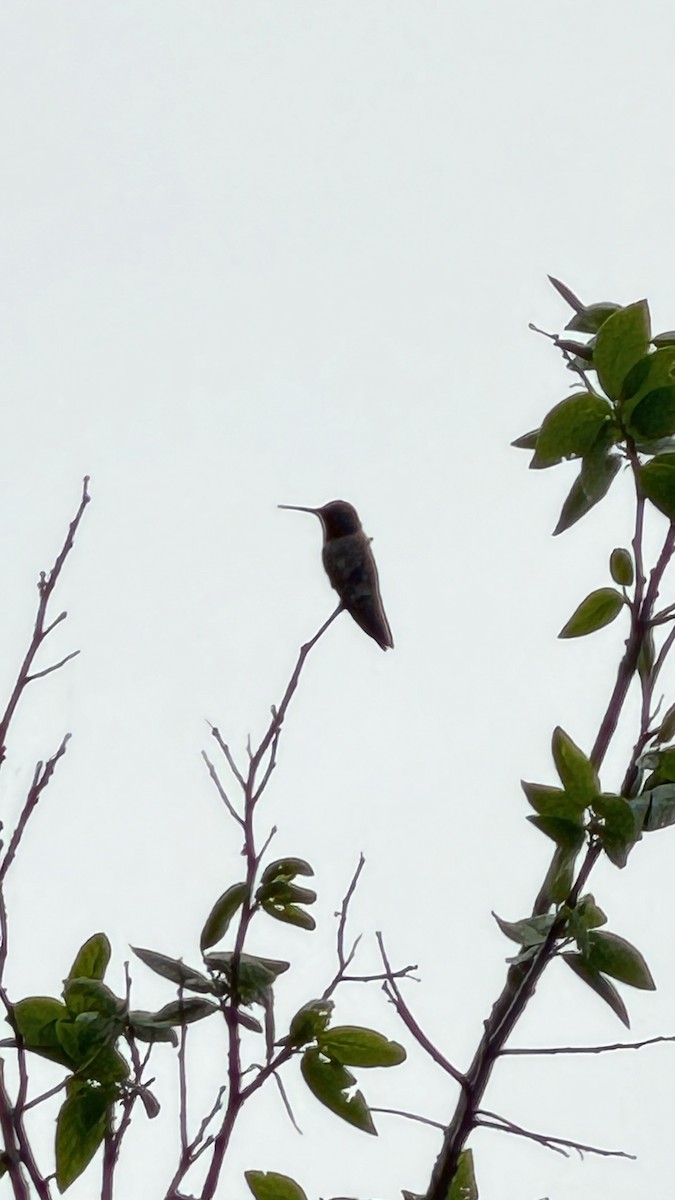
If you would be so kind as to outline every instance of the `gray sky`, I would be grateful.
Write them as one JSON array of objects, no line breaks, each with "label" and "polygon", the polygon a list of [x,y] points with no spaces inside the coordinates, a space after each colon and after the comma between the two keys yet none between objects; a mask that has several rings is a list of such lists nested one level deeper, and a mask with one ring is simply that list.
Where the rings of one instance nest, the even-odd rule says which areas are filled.
[{"label": "gray sky", "polygon": [[[598,728],[624,634],[618,623],[586,644],[556,642],[556,634],[585,592],[607,582],[607,554],[631,537],[628,484],[570,534],[549,538],[568,483],[565,470],[533,475],[508,443],[567,393],[571,380],[527,321],[558,329],[569,315],[544,278],[558,274],[587,300],[650,298],[655,328],[674,327],[673,6],[669,3],[412,3],[395,0],[46,3],[5,0],[0,15],[0,83],[4,177],[0,198],[3,394],[0,489],[5,590],[0,655],[6,690],[32,625],[36,573],[51,563],[88,471],[93,499],[54,608],[70,611],[46,657],[81,647],[81,658],[35,688],[18,716],[0,789],[4,818],[16,815],[33,767],[71,729],[74,740],[27,836],[11,891],[10,993],[57,993],[79,942],[103,928],[115,944],[111,983],[119,988],[129,941],[195,960],[197,935],[215,897],[242,872],[238,843],[198,758],[212,719],[240,752],[282,693],[299,647],[332,610],[315,519],[275,508],[345,497],[357,505],[373,544],[397,649],[385,656],[343,616],[314,651],[290,713],[261,828],[277,823],[276,849],[308,858],[317,869],[319,931],[313,936],[275,926],[257,935],[257,951],[301,960],[279,995],[280,1022],[329,979],[335,912],[361,849],[368,865],[353,911],[353,932],[364,931],[363,969],[377,968],[372,933],[381,927],[397,965],[417,961],[422,982],[408,991],[417,1018],[460,1068],[466,1064],[503,980],[508,947],[489,915],[525,916],[546,865],[549,848],[528,824],[518,778],[551,779],[549,735],[558,722],[588,749]],[[559,1157],[492,1132],[473,1138],[482,1200],[591,1200],[660,1193],[672,1173],[673,1051],[668,1047],[635,1055],[508,1064],[496,1072],[487,1105],[526,1126],[639,1154],[637,1163]],[[424,1188],[438,1143],[436,1132],[381,1116],[379,1140],[362,1137],[310,1102],[286,1072],[304,1137],[297,1137],[272,1093],[243,1121],[222,1195],[245,1196],[241,1173],[249,1166],[294,1174],[310,1195],[390,1196]],[[627,994],[635,1038],[674,1031],[672,830],[638,848],[626,872],[598,868],[591,884],[614,929],[643,949],[660,990]],[[515,1040],[521,1044],[616,1041],[624,1032],[608,1009],[559,969],[544,980]],[[162,1194],[173,1168],[174,1114],[170,1101],[154,1126],[136,1120],[119,1192],[130,1200]],[[413,1048],[405,1068],[362,1077],[368,1100],[446,1118],[455,1095]],[[346,990],[337,996],[339,1023],[363,1021],[409,1043],[377,991]],[[204,1029],[194,1087],[195,1113],[220,1077]],[[134,966],[136,1004],[150,1008],[171,996],[141,964]],[[605,779],[615,786],[624,765],[631,725]],[[157,1068],[162,1096],[175,1089],[168,1053]],[[95,1173],[71,1190],[75,1200],[97,1195]]]}]

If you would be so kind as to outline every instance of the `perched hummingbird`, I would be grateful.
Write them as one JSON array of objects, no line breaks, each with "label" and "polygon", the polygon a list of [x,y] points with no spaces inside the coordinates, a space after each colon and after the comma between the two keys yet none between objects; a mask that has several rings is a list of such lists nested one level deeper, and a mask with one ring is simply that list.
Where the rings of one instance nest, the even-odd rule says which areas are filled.
[{"label": "perched hummingbird", "polygon": [[359,626],[385,650],[394,646],[393,638],[381,598],[377,568],[370,546],[371,539],[365,534],[355,508],[346,501],[334,500],[317,509],[301,506],[279,505],[280,508],[312,513],[318,516],[322,524],[324,540],[322,554],[323,564],[333,587],[337,592],[343,608],[348,611]]}]

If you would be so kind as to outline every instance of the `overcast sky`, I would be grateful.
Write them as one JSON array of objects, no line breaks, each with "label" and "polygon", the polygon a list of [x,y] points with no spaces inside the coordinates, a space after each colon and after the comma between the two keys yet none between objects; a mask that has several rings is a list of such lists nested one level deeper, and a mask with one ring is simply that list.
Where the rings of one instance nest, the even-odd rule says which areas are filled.
[{"label": "overcast sky", "polygon": [[[11,885],[10,995],[57,994],[79,943],[101,928],[114,944],[110,983],[121,991],[129,942],[197,961],[198,933],[214,899],[242,873],[238,842],[199,759],[213,720],[240,755],[280,698],[300,646],[331,612],[334,598],[321,568],[319,522],[275,507],[350,499],[372,538],[396,649],[385,655],[344,615],[314,650],[289,714],[260,829],[278,826],[274,852],[309,858],[318,874],[317,933],[265,926],[253,949],[301,963],[279,990],[279,1023],[325,986],[333,966],[334,915],[361,850],[368,862],[353,909],[353,933],[364,931],[362,969],[378,969],[372,932],[382,928],[395,964],[418,963],[421,981],[406,992],[417,1018],[459,1067],[466,1066],[503,981],[509,948],[489,912],[514,920],[529,911],[550,850],[528,823],[519,778],[553,780],[548,743],[557,723],[589,750],[605,706],[625,632],[618,623],[586,643],[560,643],[555,636],[582,596],[607,582],[608,552],[630,539],[630,489],[626,480],[589,519],[559,539],[549,537],[571,477],[567,470],[533,474],[509,443],[568,392],[571,381],[546,341],[527,331],[528,321],[559,329],[569,313],[545,280],[551,271],[589,300],[651,300],[655,329],[675,327],[674,10],[669,0],[481,3],[476,0],[161,0],[4,0],[0,9],[2,434],[0,444],[3,586],[0,656],[2,688],[9,688],[32,628],[37,572],[50,566],[89,472],[92,500],[54,605],[69,610],[42,663],[80,647],[80,658],[33,688],[16,721],[0,786],[3,820],[12,825],[34,768],[72,730],[71,746],[29,829]],[[672,1177],[673,1047],[607,1057],[522,1061],[498,1067],[485,1104],[527,1127],[638,1154],[637,1162],[559,1157],[520,1140],[487,1131],[472,1139],[482,1200],[623,1200],[661,1194]],[[220,1192],[243,1200],[245,1168],[286,1171],[316,1196],[390,1197],[424,1189],[440,1141],[436,1131],[381,1115],[378,1140],[350,1130],[308,1098],[293,1068],[285,1074],[304,1136],[296,1136],[272,1092],[244,1119]],[[636,1037],[675,1032],[674,830],[639,846],[625,872],[601,865],[591,884],[614,929],[642,948],[660,990],[626,995]],[[456,1094],[415,1049],[376,989],[338,992],[337,1021],[372,1024],[409,1046],[409,1063],[395,1072],[361,1073],[367,1100],[447,1119]],[[560,968],[547,974],[514,1040],[521,1045],[613,1042],[626,1033],[607,1007]],[[120,1173],[120,1197],[161,1197],[175,1162],[174,1077],[169,1051],[156,1059],[163,1114],[153,1126],[137,1117]],[[204,1027],[193,1085],[195,1120],[222,1074]],[[170,987],[134,964],[134,1002],[147,1009],[171,999]],[[630,722],[602,782],[617,785],[633,738]],[[97,1168],[71,1190],[75,1200],[98,1195]]]}]

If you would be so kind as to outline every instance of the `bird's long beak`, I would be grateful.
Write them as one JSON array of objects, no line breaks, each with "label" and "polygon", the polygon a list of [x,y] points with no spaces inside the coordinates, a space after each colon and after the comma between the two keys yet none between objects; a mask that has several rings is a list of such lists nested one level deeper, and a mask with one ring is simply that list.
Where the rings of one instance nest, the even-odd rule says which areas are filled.
[{"label": "bird's long beak", "polygon": [[283,504],[276,506],[280,509],[308,512],[318,516],[318,509],[304,506],[300,506],[286,505]]}]

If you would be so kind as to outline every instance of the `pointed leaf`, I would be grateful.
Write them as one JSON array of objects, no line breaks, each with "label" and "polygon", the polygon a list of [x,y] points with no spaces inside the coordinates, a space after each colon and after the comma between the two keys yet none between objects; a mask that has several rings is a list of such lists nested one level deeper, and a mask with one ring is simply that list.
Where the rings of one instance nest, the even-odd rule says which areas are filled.
[{"label": "pointed leaf", "polygon": [[634,803],[642,802],[647,804],[641,827],[646,832],[651,832],[671,826],[675,823],[675,784],[668,783],[656,787],[642,794]]},{"label": "pointed leaf", "polygon": [[103,980],[111,955],[111,949],[109,941],[106,935],[101,932],[93,935],[83,944],[78,952],[68,975],[68,979],[81,978],[87,978],[95,980]]},{"label": "pointed leaf", "polygon": [[179,960],[174,959],[154,951],[131,946],[132,951],[152,970],[159,975],[168,979],[178,985],[199,993],[213,993],[213,987],[211,983],[203,974]]},{"label": "pointed leaf", "polygon": [[305,1051],[301,1059],[301,1072],[308,1087],[318,1100],[342,1119],[367,1133],[375,1135],[377,1131],[364,1098],[360,1091],[347,1095],[356,1083],[355,1077],[342,1065],[330,1060],[326,1061],[320,1054],[319,1050],[313,1048]]},{"label": "pointed leaf", "polygon": [[178,1038],[172,1027],[158,1021],[155,1013],[144,1010],[133,1010],[129,1013],[128,1026],[130,1034],[137,1039],[146,1043],[165,1042],[177,1046]]},{"label": "pointed leaf", "polygon": [[635,814],[626,800],[621,797],[602,794],[593,801],[593,809],[603,820],[597,831],[601,844],[611,862],[622,869],[626,864],[628,855],[639,835],[639,828]]},{"label": "pointed leaf", "polygon": [[578,802],[568,796],[563,789],[546,785],[530,783],[526,781],[521,781],[521,785],[531,805],[539,815],[556,817],[573,823],[581,828],[581,815],[583,811]]},{"label": "pointed leaf", "polygon": [[170,1002],[155,1014],[156,1022],[174,1026],[181,1026],[198,1021],[219,1011],[218,1006],[208,999],[195,997],[191,997]]},{"label": "pointed leaf", "polygon": [[663,513],[671,520],[675,520],[675,453],[670,452],[658,455],[640,469],[640,478],[642,489],[649,500]]},{"label": "pointed leaf", "polygon": [[544,419],[537,441],[535,452],[531,465],[534,469],[552,466],[566,458],[581,457],[589,453],[601,429],[611,421],[613,411],[605,400],[591,393],[585,392],[567,397],[552,409]]},{"label": "pointed leaf", "polygon": [[510,445],[515,448],[520,448],[532,451],[536,449],[536,445],[540,430],[539,428],[522,435],[514,440]]},{"label": "pointed leaf", "polygon": [[400,1044],[389,1040],[375,1030],[356,1026],[337,1026],[319,1034],[318,1039],[319,1050],[333,1060],[345,1065],[367,1068],[378,1067],[388,1067],[398,1065],[406,1060],[406,1052]]},{"label": "pointed leaf", "polygon": [[583,311],[585,306],[566,284],[549,274],[548,277],[550,283],[570,307],[578,313]]},{"label": "pointed leaf", "polygon": [[570,528],[590,511],[606,494],[621,466],[621,461],[617,454],[607,454],[602,460],[602,471],[593,470],[592,486],[584,481],[583,466],[580,475],[574,482],[563,505],[559,519],[553,533],[554,537]]},{"label": "pointed leaf", "polygon": [[63,1193],[84,1171],[102,1142],[106,1128],[106,1116],[110,1101],[110,1095],[107,1089],[84,1085],[75,1090],[65,1101],[60,1110],[57,1121],[55,1148],[56,1154],[56,1180],[59,1191]]},{"label": "pointed leaf", "polygon": [[577,312],[565,326],[566,330],[590,334],[597,333],[608,317],[619,310],[621,306],[608,302],[603,302],[588,306]]},{"label": "pointed leaf", "polygon": [[610,571],[614,582],[622,586],[631,587],[634,581],[634,572],[633,561],[630,552],[623,548],[619,547],[614,549],[610,557]]},{"label": "pointed leaf", "polygon": [[460,1154],[456,1171],[448,1193],[447,1200],[479,1200],[479,1193],[475,1176],[473,1153],[470,1149],[463,1149]]},{"label": "pointed leaf", "polygon": [[675,331],[666,331],[666,332],[656,335],[652,339],[652,343],[657,347],[663,347],[675,345]]},{"label": "pointed leaf", "polygon": [[631,1027],[626,1007],[622,999],[614,985],[595,970],[591,968],[582,955],[576,952],[568,951],[563,953],[561,957],[574,972],[580,978],[608,1004],[626,1027]]},{"label": "pointed leaf", "polygon": [[558,635],[562,639],[584,636],[597,630],[611,623],[619,613],[624,605],[624,597],[613,588],[601,588],[590,593],[580,604]]},{"label": "pointed leaf", "polygon": [[623,382],[629,371],[647,352],[651,337],[649,309],[646,301],[642,300],[616,311],[603,323],[598,333],[594,353],[594,362],[602,388],[610,399],[618,401],[621,396]]},{"label": "pointed leaf", "polygon": [[[251,955],[243,953],[239,957],[240,971],[249,971],[251,980],[255,979],[256,967],[262,970],[258,983],[271,983],[276,977],[290,969],[290,963],[284,960],[280,960]],[[207,953],[204,958],[208,966],[227,975],[230,973],[233,952],[216,952]]]},{"label": "pointed leaf", "polygon": [[569,853],[577,853],[583,844],[584,836],[584,829],[578,823],[554,817],[542,816],[528,816],[527,820],[548,837],[552,839],[557,845]]},{"label": "pointed leaf", "polygon": [[552,736],[552,753],[555,765],[563,786],[571,799],[578,803],[581,810],[591,804],[600,791],[600,787],[597,772],[585,754],[561,727],[556,727]]},{"label": "pointed leaf", "polygon": [[545,940],[556,918],[553,914],[548,914],[530,917],[513,922],[507,922],[493,912],[492,914],[505,936],[520,945],[526,947],[541,945]]},{"label": "pointed leaf", "polygon": [[220,941],[227,931],[233,917],[245,901],[248,893],[247,885],[243,883],[238,883],[229,887],[218,899],[212,909],[203,927],[200,940],[200,950],[204,950]]},{"label": "pointed leaf", "polygon": [[589,965],[594,969],[636,988],[646,990],[655,990],[655,984],[643,956],[633,945],[617,935],[606,931],[593,931],[589,936],[589,950],[586,957]]},{"label": "pointed leaf", "polygon": [[307,1200],[306,1192],[290,1177],[273,1172],[251,1171],[245,1171],[245,1179],[256,1200]]}]

